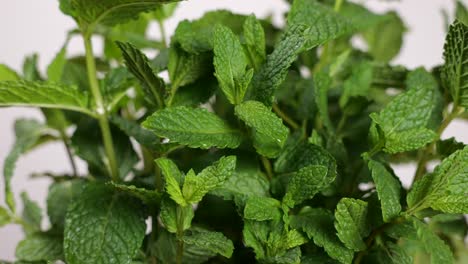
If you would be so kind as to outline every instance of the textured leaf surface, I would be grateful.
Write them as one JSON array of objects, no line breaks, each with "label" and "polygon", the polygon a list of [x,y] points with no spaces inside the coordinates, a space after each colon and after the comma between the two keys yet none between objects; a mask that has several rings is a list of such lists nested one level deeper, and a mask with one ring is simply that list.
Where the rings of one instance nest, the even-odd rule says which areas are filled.
[{"label": "textured leaf surface", "polygon": [[165,158],[160,158],[156,160],[157,165],[160,167],[165,178],[165,187],[166,191],[173,200],[177,203],[183,206],[188,205],[184,198],[182,192],[181,188],[182,180],[182,175],[176,165],[172,160]]},{"label": "textured leaf surface", "polygon": [[47,198],[47,212],[51,223],[53,227],[59,230],[63,230],[64,226],[65,218],[68,207],[71,202],[74,198],[78,197],[81,192],[85,182],[74,180],[70,181],[59,182],[53,183],[49,188],[49,192]]},{"label": "textured leaf surface", "polygon": [[306,46],[309,49],[322,44],[330,40],[338,37],[353,30],[354,26],[346,19],[335,12],[330,8],[322,4],[315,0],[295,0],[293,4],[287,18],[288,25],[300,24],[307,25],[309,27],[307,34],[307,38],[308,40]]},{"label": "textured leaf surface", "polygon": [[251,87],[252,98],[263,103],[268,106],[272,106],[274,93],[285,79],[288,73],[288,69],[297,58],[298,54],[304,50],[304,46],[306,42],[306,39],[304,35],[305,27],[303,26],[292,26],[285,34],[280,42],[275,47],[274,51],[268,56],[266,61],[255,74],[252,80]]},{"label": "textured leaf surface", "polygon": [[217,78],[221,89],[232,104],[238,104],[242,102],[244,96],[253,74],[252,70],[246,72],[247,63],[247,59],[238,37],[227,27],[219,25],[215,27],[213,39],[214,46],[213,50],[214,54],[214,58],[213,62],[215,69],[215,75]]},{"label": "textured leaf surface", "polygon": [[358,251],[366,249],[366,245],[362,239],[367,235],[369,231],[367,219],[367,213],[368,209],[367,202],[360,200],[349,198],[342,198],[338,204],[335,213],[335,227],[337,231],[337,234],[341,241],[349,248],[355,251]]},{"label": "textured leaf surface", "polygon": [[11,180],[13,176],[16,163],[20,155],[26,152],[34,146],[46,129],[44,125],[35,120],[20,119],[15,122],[15,129],[16,139],[14,144],[10,152],[6,158],[4,162],[3,174],[4,178],[5,186],[5,202],[14,213],[15,210],[15,203],[13,195],[11,188]]},{"label": "textured leaf surface", "polygon": [[206,250],[219,254],[227,258],[230,258],[233,252],[234,248],[232,241],[225,237],[222,233],[205,230],[200,228],[195,228],[197,229],[192,229],[183,237],[183,241],[187,244],[191,245],[195,245]]},{"label": "textured leaf surface", "polygon": [[315,98],[320,118],[323,124],[329,133],[333,133],[334,129],[328,113],[328,91],[330,88],[332,81],[328,74],[323,72],[319,72],[314,75],[314,83],[316,94]]},{"label": "textured leaf surface", "polygon": [[178,219],[182,216],[184,217],[181,221],[182,225],[182,230],[186,230],[190,228],[192,220],[194,216],[194,212],[191,206],[187,206],[183,207],[180,206],[168,197],[163,197],[161,204],[161,208],[160,217],[162,222],[165,227],[169,232],[174,233],[178,232]]},{"label": "textured leaf surface", "polygon": [[423,69],[419,69],[409,74],[408,79],[413,80],[407,84],[411,85],[409,90],[397,96],[378,114],[374,113],[370,115],[373,121],[379,125],[383,131],[385,136],[385,145],[384,150],[389,153],[397,153],[417,149],[436,139],[436,133],[427,128],[432,116],[433,110],[436,106],[434,102],[434,98],[437,94],[437,83],[433,77]]},{"label": "textured leaf surface", "polygon": [[436,168],[432,174],[425,175],[422,179],[418,180],[410,191],[407,198],[408,205],[414,209],[423,209],[429,207],[451,213],[467,213],[468,178],[468,146],[463,149],[457,151],[443,160],[441,164]]},{"label": "textured leaf surface", "polygon": [[156,190],[150,190],[132,185],[119,184],[117,183],[111,182],[110,184],[118,191],[129,195],[139,199],[145,203],[145,204],[150,205],[158,204],[161,199],[161,193]]},{"label": "textured leaf surface", "polygon": [[401,210],[400,199],[400,195],[401,185],[397,178],[388,171],[382,163],[373,160],[369,160],[368,165],[373,179],[377,189],[377,194],[381,203],[382,214],[385,222],[389,222],[394,218],[398,216]]},{"label": "textured leaf surface", "polygon": [[0,64],[0,81],[15,81],[19,79],[20,78],[16,72],[7,66],[3,64]]},{"label": "textured leaf surface", "polygon": [[156,112],[145,120],[142,125],[146,128],[152,131],[159,136],[167,138],[171,141],[194,148],[201,148],[206,149],[211,147],[226,148],[234,148],[238,147],[242,139],[239,131],[230,127],[226,122],[214,114],[205,109],[184,107],[167,108]]},{"label": "textured leaf surface", "polygon": [[137,142],[149,148],[153,148],[156,145],[160,143],[159,139],[155,134],[148,130],[142,127],[138,124],[129,120],[116,115],[109,116],[110,121],[124,132],[129,136],[133,137]]},{"label": "textured leaf surface", "polygon": [[223,185],[226,180],[231,177],[235,169],[236,165],[236,156],[229,156],[227,157],[223,157],[212,165],[208,167],[203,170],[197,175],[192,171],[192,173],[187,173],[182,191],[185,201],[193,204],[198,202],[202,199],[204,195],[210,191]]},{"label": "textured leaf surface", "polygon": [[444,57],[445,63],[442,72],[442,78],[445,88],[449,90],[456,105],[468,107],[468,26],[457,20],[450,26],[444,47]]},{"label": "textured leaf surface", "polygon": [[146,228],[144,210],[140,202],[127,196],[115,192],[112,187],[99,184],[89,184],[84,190],[79,199],[75,199],[70,206],[66,217],[64,237],[64,250],[66,262],[71,264],[92,263],[129,263],[142,244]]},{"label": "textured leaf surface", "polygon": [[138,79],[144,90],[147,96],[151,96],[150,102],[159,107],[164,106],[161,98],[165,95],[163,93],[165,88],[164,85],[164,81],[155,74],[150,66],[148,59],[143,53],[130,43],[116,42],[121,51],[126,64],[129,71]]},{"label": "textured leaf surface", "polygon": [[349,264],[352,262],[354,254],[352,250],[344,246],[337,236],[333,224],[334,219],[333,214],[323,209],[317,209],[307,208],[302,210],[299,214],[291,217],[291,225],[293,228],[302,229],[307,234],[309,238],[313,240],[316,245],[324,248],[328,255],[332,258],[344,264]]},{"label": "textured leaf surface", "polygon": [[340,105],[343,109],[352,97],[367,97],[372,84],[373,78],[373,69],[372,65],[369,61],[365,61],[360,63],[353,67],[351,76],[344,82],[343,86],[344,90],[339,102]]},{"label": "textured leaf surface", "polygon": [[417,237],[422,244],[423,244],[426,251],[428,253],[431,255],[431,264],[438,264],[453,263],[454,258],[452,253],[448,245],[440,238],[425,224],[416,219],[412,219],[413,225],[416,231]]},{"label": "textured leaf surface", "polygon": [[266,56],[265,41],[265,35],[264,30],[260,22],[256,19],[254,15],[250,15],[245,21],[243,25],[243,34],[245,43],[246,51],[247,56],[251,64],[254,69],[259,69],[259,68],[265,60]]},{"label": "textured leaf surface", "polygon": [[166,0],[104,0],[100,1],[88,0],[69,0],[67,6],[62,3],[61,7],[62,11],[74,17],[78,23],[85,27],[89,26],[93,26],[97,24],[113,25],[126,22],[133,19],[137,18],[140,13],[150,11],[156,9],[161,4],[176,1]]},{"label": "textured leaf surface", "polygon": [[42,213],[41,209],[36,202],[30,199],[26,192],[21,192],[21,197],[23,204],[22,220],[27,224],[24,226],[24,230],[26,234],[27,235],[32,234],[41,230]]},{"label": "textured leaf surface", "polygon": [[84,113],[92,116],[94,115],[89,108],[88,96],[74,87],[66,86],[62,85],[27,81],[5,81],[0,83],[0,106],[25,106],[51,108],[65,109]]},{"label": "textured leaf surface", "polygon": [[21,260],[28,261],[50,261],[63,260],[63,241],[61,236],[45,233],[39,233],[29,236],[23,240],[17,245],[16,252],[16,257]]},{"label": "textured leaf surface", "polygon": [[288,128],[283,124],[281,119],[272,112],[264,105],[260,102],[256,101],[247,101],[235,107],[235,114],[249,126],[253,129],[253,138],[254,146],[258,153],[267,157],[276,157],[282,149],[288,135]]},{"label": "textured leaf surface", "polygon": [[247,201],[244,210],[244,218],[257,221],[274,220],[279,220],[281,217],[281,213],[279,209],[281,206],[281,202],[273,198],[265,197],[250,197]]}]

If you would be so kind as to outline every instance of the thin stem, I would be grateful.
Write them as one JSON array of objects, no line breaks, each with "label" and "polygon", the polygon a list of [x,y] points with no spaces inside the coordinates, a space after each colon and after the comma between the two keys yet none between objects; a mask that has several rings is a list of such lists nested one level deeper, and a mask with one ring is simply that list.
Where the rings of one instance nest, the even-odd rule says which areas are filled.
[{"label": "thin stem", "polygon": [[173,99],[179,87],[178,83],[176,82],[172,84],[171,85],[170,92],[168,101],[167,102],[167,106],[170,107],[172,105]]},{"label": "thin stem", "polygon": [[166,49],[167,46],[166,35],[164,24],[164,21],[162,20],[158,20],[158,24],[161,35],[161,41],[163,45]]},{"label": "thin stem", "polygon": [[261,160],[266,172],[268,179],[271,180],[273,176],[272,167],[270,162],[269,159],[263,156],[261,156]]},{"label": "thin stem", "polygon": [[344,1],[345,0],[337,0],[335,1],[334,10],[335,12],[339,12]]},{"label": "thin stem", "polygon": [[273,109],[276,114],[280,117],[288,124],[294,129],[296,130],[300,128],[299,124],[298,124],[291,118],[285,113],[281,110],[277,104],[273,104]]},{"label": "thin stem", "polygon": [[182,264],[184,245],[183,237],[184,229],[184,224],[185,216],[183,208],[179,205],[177,205],[177,234],[176,234],[178,241],[177,249],[176,262],[178,264]]},{"label": "thin stem", "polygon": [[99,87],[98,80],[96,74],[96,66],[93,54],[91,39],[89,34],[83,34],[85,48],[86,58],[87,71],[90,85],[91,92],[95,102],[96,106],[96,110],[97,116],[101,130],[102,136],[107,157],[110,171],[111,177],[113,181],[119,181],[119,176],[115,153],[111,134],[110,129],[109,123],[107,119],[107,113]]},{"label": "thin stem", "polygon": [[60,136],[64,144],[67,155],[72,168],[73,174],[74,178],[75,177],[78,175],[77,168],[75,161],[72,154],[69,139],[66,133],[63,129],[61,129],[59,130]]}]

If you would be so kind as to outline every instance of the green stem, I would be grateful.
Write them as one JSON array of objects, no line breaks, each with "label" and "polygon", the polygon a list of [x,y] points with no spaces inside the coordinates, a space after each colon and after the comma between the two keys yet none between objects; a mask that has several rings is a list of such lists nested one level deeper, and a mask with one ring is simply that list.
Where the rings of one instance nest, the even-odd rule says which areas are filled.
[{"label": "green stem", "polygon": [[269,159],[263,156],[261,156],[261,160],[266,172],[268,179],[269,180],[271,180],[273,177],[272,167],[270,162]]},{"label": "green stem", "polygon": [[168,101],[167,102],[167,107],[170,107],[172,105],[173,99],[179,87],[178,83],[177,82],[172,84],[171,85],[170,92]]},{"label": "green stem", "polygon": [[111,177],[113,181],[120,181],[119,176],[115,153],[109,124],[107,117],[107,111],[105,107],[104,102],[100,90],[98,80],[96,74],[96,66],[93,54],[91,39],[89,34],[84,34],[83,36],[84,40],[87,70],[90,86],[91,92],[95,102],[96,106],[97,119],[98,119],[101,130],[102,136],[107,157],[110,171]]},{"label": "green stem", "polygon": [[161,41],[163,45],[166,48],[167,47],[166,34],[164,26],[164,24],[163,20],[158,20],[158,25],[160,30],[161,36]]},{"label": "green stem", "polygon": [[70,141],[66,133],[63,129],[61,129],[59,130],[60,136],[64,144],[67,155],[72,168],[74,178],[75,177],[78,175],[77,168],[77,167],[71,151]]},{"label": "green stem", "polygon": [[421,154],[419,155],[420,157],[415,174],[414,178],[413,179],[413,183],[424,175],[426,171],[426,165],[429,160],[430,160],[431,156],[434,152],[435,145],[437,141],[441,138],[441,136],[450,123],[460,114],[465,110],[462,108],[460,108],[456,105],[455,104],[450,114],[445,118],[437,131],[437,140],[435,140],[423,150]]},{"label": "green stem", "polygon": [[300,127],[296,122],[285,113],[281,110],[277,104],[273,104],[273,109],[276,114],[280,117],[295,130],[299,129]]},{"label": "green stem", "polygon": [[335,12],[339,12],[344,1],[345,0],[337,0],[335,1],[334,10]]},{"label": "green stem", "polygon": [[178,242],[177,248],[176,263],[178,264],[182,264],[184,245],[183,237],[184,229],[184,221],[185,217],[183,208],[179,205],[177,207],[177,234],[176,234]]}]

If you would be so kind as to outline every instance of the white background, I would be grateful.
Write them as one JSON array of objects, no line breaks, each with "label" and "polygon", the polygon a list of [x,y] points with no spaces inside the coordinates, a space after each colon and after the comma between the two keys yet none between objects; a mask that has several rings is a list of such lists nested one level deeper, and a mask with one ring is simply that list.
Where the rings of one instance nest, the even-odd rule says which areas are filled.
[{"label": "white background", "polygon": [[[20,70],[24,56],[38,52],[40,56],[39,64],[42,72],[59,50],[65,38],[65,32],[75,27],[72,19],[61,14],[58,8],[58,0],[18,0],[10,1],[2,0],[0,4],[0,62],[8,65],[16,70]],[[440,9],[447,9],[451,15],[454,5],[452,0],[411,0],[391,1],[370,0],[364,1],[368,7],[379,12],[391,9],[397,10],[405,21],[409,29],[401,54],[393,61],[411,68],[422,66],[429,68],[442,62],[442,51],[445,33]],[[70,168],[62,144],[52,143],[40,149],[35,150],[19,159],[13,181],[13,189],[19,202],[19,192],[25,191],[44,208],[49,180],[28,180],[28,176],[33,172],[51,171],[56,172],[69,172]],[[255,13],[259,18],[273,14],[275,24],[282,25],[282,15],[288,8],[283,0],[192,0],[181,3],[173,18],[169,20],[166,26],[168,33],[172,33],[179,21],[186,18],[191,19],[200,17],[205,11],[223,8],[245,14]],[[0,108],[0,168],[3,172],[3,161],[14,142],[13,125],[14,120],[21,117],[43,119],[37,110],[20,108]],[[0,229],[0,260],[14,260],[14,247],[23,236],[18,226],[10,225]],[[459,140],[468,143],[468,123],[464,121],[455,121],[448,128],[442,137],[454,136]],[[414,165],[395,166],[396,171],[406,186],[410,183],[414,170]],[[76,38],[71,42],[70,53],[77,54],[84,50],[80,40]],[[0,180],[0,205],[4,206],[4,191],[3,180]],[[159,33],[156,27],[151,27],[150,36],[158,37]],[[100,49],[100,44],[96,43],[95,51]],[[84,171],[84,165],[80,163],[80,171]],[[49,224],[44,220],[44,227]]]}]

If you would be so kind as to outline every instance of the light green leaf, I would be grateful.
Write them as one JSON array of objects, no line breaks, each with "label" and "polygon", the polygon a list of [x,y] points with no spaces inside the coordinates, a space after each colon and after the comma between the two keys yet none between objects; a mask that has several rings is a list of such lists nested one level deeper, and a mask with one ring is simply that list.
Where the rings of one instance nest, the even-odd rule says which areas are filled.
[{"label": "light green leaf", "polygon": [[78,197],[81,192],[84,185],[84,181],[75,180],[70,181],[54,182],[49,188],[47,199],[47,212],[51,223],[53,227],[59,230],[63,230],[64,226],[65,218],[68,207],[71,202],[74,198]]},{"label": "light green leaf", "polygon": [[468,146],[463,149],[457,151],[443,160],[441,164],[437,166],[432,174],[428,174],[414,184],[407,197],[408,204],[413,211],[421,210],[425,208],[430,207],[450,213],[468,213],[467,209],[468,181],[466,180],[468,177]]},{"label": "light green leaf", "polygon": [[148,59],[143,53],[130,43],[125,43],[117,41],[116,44],[120,49],[128,69],[139,81],[142,86],[146,96],[151,98],[147,100],[152,104],[155,105],[159,108],[163,106],[162,98],[164,95],[165,86],[164,81],[155,74],[150,66]]},{"label": "light green leaf", "polygon": [[277,89],[286,78],[287,76],[288,70],[292,63],[296,60],[298,55],[303,51],[306,40],[305,33],[306,27],[302,25],[297,26],[292,26],[284,35],[281,41],[276,45],[274,50],[268,57],[266,61],[255,74],[251,82],[250,91],[252,99],[259,101],[268,106],[273,104],[274,95]]},{"label": "light green leaf", "polygon": [[19,242],[16,249],[16,257],[21,260],[26,261],[52,261],[63,260],[63,240],[61,236],[47,233],[36,233]]},{"label": "light green leaf", "polygon": [[456,19],[468,26],[468,11],[466,7],[462,2],[461,0],[457,0],[456,4],[456,8],[455,13]]},{"label": "light green leaf", "polygon": [[253,74],[253,70],[246,71],[247,63],[247,59],[238,37],[227,27],[218,24],[215,28],[213,38],[213,46],[214,58],[213,62],[215,69],[215,75],[217,78],[221,89],[232,104],[238,104],[242,102],[244,96]]},{"label": "light green leaf", "polygon": [[64,1],[61,1],[61,10],[75,18],[75,19],[81,27],[91,33],[97,24],[102,24],[110,26],[125,22],[137,18],[139,14],[145,12],[153,10],[157,8],[164,3],[173,2],[176,0],[104,0],[97,2],[93,0],[70,0],[68,4],[64,4]]},{"label": "light green leaf", "polygon": [[363,61],[353,67],[351,76],[347,79],[345,81],[343,85],[343,93],[340,99],[339,104],[342,109],[346,106],[351,99],[355,97],[367,97],[372,84],[373,78],[373,67],[370,61]]},{"label": "light green leaf", "polygon": [[0,64],[0,81],[15,81],[20,79],[19,75],[13,70],[4,64]]},{"label": "light green leaf", "polygon": [[382,214],[384,222],[389,222],[394,218],[398,216],[401,210],[400,199],[400,195],[401,185],[397,178],[389,172],[383,164],[377,161],[369,160],[368,165],[371,172],[372,177],[377,189],[377,194],[381,203]]},{"label": "light green leaf", "polygon": [[108,183],[113,186],[116,190],[122,193],[127,194],[134,197],[139,199],[143,202],[148,205],[152,205],[159,204],[159,203],[161,199],[161,193],[156,190],[150,190],[132,185],[118,184],[120,183],[110,182],[112,183]]},{"label": "light green leaf", "polygon": [[337,234],[341,241],[350,249],[357,251],[366,250],[366,245],[362,239],[369,234],[369,229],[367,219],[367,213],[368,209],[367,202],[360,200],[349,198],[342,198],[338,204],[335,213],[335,227],[337,231]]},{"label": "light green leaf", "polygon": [[315,0],[295,0],[287,17],[288,26],[297,25],[301,24],[310,27],[307,32],[306,36],[307,40],[306,48],[310,49],[314,47],[325,43],[330,40],[337,38],[342,35],[350,32],[355,29],[352,23],[347,19],[337,13],[332,9],[327,6],[322,4]]},{"label": "light green leaf", "polygon": [[316,93],[316,103],[321,121],[322,121],[325,128],[327,129],[328,133],[334,133],[334,128],[330,119],[328,111],[328,91],[330,88],[332,80],[328,74],[324,72],[318,72],[313,76],[314,82],[314,86]]},{"label": "light green leaf", "polygon": [[249,126],[253,130],[252,134],[254,146],[259,154],[272,158],[278,155],[284,145],[289,132],[287,127],[283,124],[281,119],[273,113],[264,105],[260,102],[256,101],[247,101],[235,107],[235,114]]},{"label": "light green leaf", "polygon": [[180,107],[167,108],[156,112],[148,118],[142,123],[143,127],[150,130],[159,136],[167,138],[171,141],[194,148],[200,148],[207,149],[211,147],[226,148],[235,148],[240,145],[242,138],[240,131],[232,128],[223,120],[214,114],[202,108],[191,108],[182,106]]},{"label": "light green leaf", "polygon": [[251,196],[247,201],[244,210],[244,218],[246,219],[258,221],[273,220],[279,220],[281,217],[281,212],[280,210],[281,206],[281,202],[273,198],[267,197],[259,197]]},{"label": "light green leaf", "polygon": [[307,208],[302,209],[300,213],[291,217],[291,221],[290,223],[292,228],[302,229],[306,233],[309,238],[313,240],[316,245],[324,248],[328,255],[332,258],[344,264],[349,264],[352,262],[354,255],[352,250],[344,246],[337,236],[333,224],[334,219],[333,214],[323,209],[314,209],[306,207]]},{"label": "light green leaf", "polygon": [[35,107],[54,108],[70,110],[84,113],[91,116],[95,115],[89,108],[89,101],[87,95],[75,87],[54,84],[26,81],[4,81],[0,83],[0,106],[26,106]]},{"label": "light green leaf", "polygon": [[263,28],[261,24],[254,15],[250,15],[245,21],[243,25],[243,34],[245,43],[246,53],[251,65],[255,69],[259,69],[261,65],[262,65],[266,58],[265,38],[265,34]]},{"label": "light green leaf", "polygon": [[194,214],[194,212],[191,206],[186,206],[184,207],[180,206],[172,200],[165,196],[161,201],[161,208],[160,217],[162,222],[164,226],[169,232],[174,233],[178,233],[178,219],[183,216],[183,220],[179,220],[182,224],[182,230],[186,230],[190,228]]},{"label": "light green leaf", "polygon": [[154,17],[159,21],[163,21],[167,19],[172,16],[176,9],[178,5],[177,1],[176,3],[170,3],[162,5],[161,5],[156,9],[154,13]]},{"label": "light green leaf", "polygon": [[343,1],[340,10],[339,8],[339,13],[342,17],[347,19],[354,27],[355,31],[361,32],[368,29],[375,27],[378,23],[388,19],[386,15],[377,14],[372,12],[360,3],[355,3],[347,1]]},{"label": "light green leaf", "polygon": [[443,54],[445,62],[442,69],[442,78],[445,88],[449,90],[455,105],[460,106],[468,107],[468,26],[457,20],[450,26],[445,42],[444,49],[444,54]]},{"label": "light green leaf", "polygon": [[177,166],[172,160],[165,158],[160,158],[155,160],[156,164],[160,167],[165,178],[166,187],[166,191],[173,200],[177,203],[182,206],[186,206],[187,203],[183,196],[181,188],[182,182],[183,180],[182,175]]},{"label": "light green leaf", "polygon": [[185,201],[190,204],[198,203],[203,197],[206,193],[223,185],[226,180],[231,177],[235,169],[236,165],[236,156],[229,156],[227,157],[223,157],[216,162],[212,165],[202,170],[197,176],[193,171],[189,171],[186,176],[182,191]]},{"label": "light green leaf", "polygon": [[186,232],[183,238],[184,243],[190,245],[194,245],[201,248],[221,255],[229,259],[232,255],[234,248],[232,241],[225,237],[222,233],[218,232],[209,231],[204,229],[198,228],[193,228]]},{"label": "light green leaf", "polygon": [[61,81],[62,77],[62,76],[66,62],[66,43],[64,46],[55,57],[49,65],[47,69],[48,82],[52,82],[57,83]]},{"label": "light green leaf", "polygon": [[35,120],[20,119],[15,122],[15,129],[16,139],[14,144],[10,152],[6,158],[4,162],[4,166],[3,170],[5,189],[5,201],[8,206],[12,212],[15,212],[15,203],[13,194],[11,188],[11,180],[13,176],[16,163],[20,155],[24,154],[33,147],[44,133],[46,129],[44,125]]},{"label": "light green leaf", "polygon": [[385,19],[369,30],[364,33],[364,38],[367,43],[369,48],[369,52],[375,60],[383,62],[389,62],[399,53],[403,43],[403,36],[406,31],[406,27],[404,23],[397,13],[392,11],[385,14]]},{"label": "light green leaf", "polygon": [[444,264],[453,263],[454,258],[452,252],[447,244],[440,238],[424,223],[416,219],[412,219],[413,226],[416,232],[418,240],[423,244],[426,251],[428,253],[431,255],[431,264]]},{"label": "light green leaf", "polygon": [[116,115],[111,115],[109,118],[111,122],[119,128],[129,136],[133,137],[137,142],[149,148],[153,148],[160,143],[159,139],[155,134],[148,130],[142,127],[138,124],[130,120],[121,117]]},{"label": "light green leaf", "polygon": [[397,96],[379,113],[372,113],[371,117],[375,123],[379,125],[383,132],[385,137],[385,142],[384,151],[392,154],[417,149],[433,141],[437,136],[435,132],[427,128],[430,123],[434,108],[438,106],[435,103],[434,97],[437,96],[436,90],[438,89],[436,80],[428,73],[424,69],[419,69],[410,73],[408,80],[409,90]]},{"label": "light green leaf", "polygon": [[0,207],[0,227],[2,227],[7,224],[11,222],[12,219],[10,214],[7,210],[7,209],[1,206]]},{"label": "light green leaf", "polygon": [[324,189],[330,185],[335,179],[336,174],[330,174],[328,168],[324,166],[318,165],[311,165],[303,168],[298,171],[293,175],[288,184],[285,196],[283,198],[284,203],[291,208],[307,199],[312,199],[316,194]]},{"label": "light green leaf", "polygon": [[25,223],[23,227],[24,231],[26,235],[29,235],[41,230],[41,228],[42,214],[41,209],[35,201],[30,200],[26,192],[22,192],[21,194],[21,198],[23,203],[23,207],[22,218]]},{"label": "light green leaf", "polygon": [[64,240],[64,247],[65,261],[70,264],[75,264],[88,263],[92,264],[109,263],[129,263],[136,254],[140,248],[144,238],[146,229],[144,209],[141,203],[137,200],[115,192],[112,187],[96,183],[88,184],[78,199],[73,201],[68,210],[65,223]]},{"label": "light green leaf", "polygon": [[288,248],[293,248],[299,246],[308,242],[308,239],[297,230],[295,229],[291,229],[287,234],[287,240]]}]

